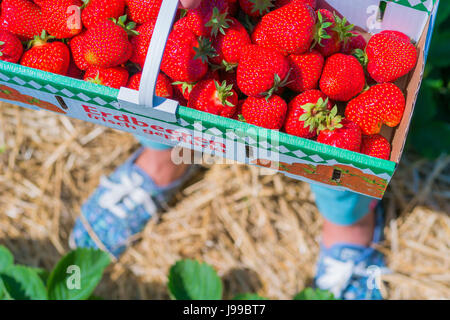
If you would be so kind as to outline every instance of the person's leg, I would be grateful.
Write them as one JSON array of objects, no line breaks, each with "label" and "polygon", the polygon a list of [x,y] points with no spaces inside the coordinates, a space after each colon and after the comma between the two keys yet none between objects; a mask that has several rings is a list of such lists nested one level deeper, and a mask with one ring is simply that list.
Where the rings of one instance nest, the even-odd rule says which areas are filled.
[{"label": "person's leg", "polygon": [[171,158],[172,147],[147,140],[138,138],[143,147],[130,157],[125,163],[120,166],[107,178],[102,178],[100,185],[83,205],[81,209],[81,214],[75,224],[69,243],[71,248],[80,247],[90,247],[99,248],[108,252],[117,257],[121,255],[135,234],[139,233],[156,213],[163,210],[174,194],[195,172],[195,167],[183,164],[179,165],[174,164]]},{"label": "person's leg", "polygon": [[325,220],[323,227],[321,250],[317,267],[317,272],[315,280],[315,285],[320,288],[329,290],[334,293],[337,297],[345,299],[380,299],[381,295],[374,281],[380,272],[386,272],[383,255],[369,246],[373,243],[377,243],[382,239],[383,215],[381,207],[377,207],[378,201],[372,198],[346,191],[338,191],[315,185],[311,185],[311,189],[314,193],[317,206]]}]

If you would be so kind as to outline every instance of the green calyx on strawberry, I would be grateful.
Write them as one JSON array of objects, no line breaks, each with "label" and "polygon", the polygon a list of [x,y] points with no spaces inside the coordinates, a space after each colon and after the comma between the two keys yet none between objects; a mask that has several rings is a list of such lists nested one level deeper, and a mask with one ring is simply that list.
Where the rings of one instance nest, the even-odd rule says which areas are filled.
[{"label": "green calyx on strawberry", "polygon": [[196,52],[194,59],[200,59],[204,63],[208,63],[210,57],[213,57],[217,55],[216,50],[212,47],[212,43],[211,42],[208,38],[200,37],[199,36],[198,43],[198,47],[194,47],[194,51]]},{"label": "green calyx on strawberry", "polygon": [[127,19],[127,15],[123,15],[117,19],[116,18],[112,18],[108,19],[110,20],[115,24],[121,27],[126,31],[129,36],[138,36],[139,34],[140,33],[135,30],[136,26],[136,23],[131,21],[132,22],[126,23]]},{"label": "green calyx on strawberry", "polygon": [[214,81],[216,89],[217,98],[221,101],[222,104],[231,107],[235,107],[235,104],[231,103],[228,98],[234,95],[233,86],[232,84],[228,85],[227,85],[226,81],[223,81],[220,85],[218,81]]},{"label": "green calyx on strawberry", "polygon": [[304,128],[308,128],[311,133],[317,130],[317,134],[321,131],[326,129],[333,130],[342,126],[340,124],[342,117],[337,115],[338,110],[336,105],[330,111],[329,106],[329,99],[318,98],[320,99],[315,103],[308,103],[302,106],[302,108],[305,112],[300,116],[299,121],[304,122]]},{"label": "green calyx on strawberry", "polygon": [[211,36],[212,34],[215,38],[216,37],[218,33],[225,34],[225,29],[229,28],[230,27],[229,23],[233,21],[232,20],[228,18],[228,12],[221,13],[217,7],[214,7],[211,19],[205,24],[206,27],[210,27],[211,29]]},{"label": "green calyx on strawberry", "polygon": [[351,32],[354,29],[355,25],[353,24],[348,24],[348,22],[346,18],[345,17],[341,18],[335,13],[334,12],[335,26],[333,29],[333,31],[337,32],[339,36],[341,42],[343,42],[345,46],[346,45],[350,38],[356,37],[358,35]]},{"label": "green calyx on strawberry", "polygon": [[49,40],[55,39],[55,37],[53,36],[48,35],[46,31],[42,29],[42,33],[40,35],[36,35],[33,40],[28,41],[27,44],[27,49],[29,49],[33,47],[42,46],[49,42]]},{"label": "green calyx on strawberry", "polygon": [[103,85],[103,83],[101,79],[100,78],[100,74],[98,71],[95,78],[86,78],[85,81],[96,84],[101,85]]},{"label": "green calyx on strawberry", "polygon": [[359,49],[355,49],[353,53],[353,57],[354,55],[365,69],[366,68],[368,63],[368,57],[366,53],[363,50]]},{"label": "green calyx on strawberry", "polygon": [[317,14],[318,20],[318,22],[317,22],[315,27],[316,29],[313,42],[311,48],[314,48],[318,43],[318,45],[322,45],[322,40],[325,39],[331,39],[331,35],[328,34],[327,29],[331,27],[334,23],[324,20],[323,16],[319,10]]},{"label": "green calyx on strawberry", "polygon": [[281,89],[285,87],[293,81],[289,81],[291,70],[291,69],[287,72],[287,76],[283,79],[282,80],[278,74],[274,74],[274,83],[272,88],[271,88],[267,91],[263,93],[262,92],[262,96],[266,98],[267,101],[269,99]]},{"label": "green calyx on strawberry", "polygon": [[191,83],[180,81],[176,81],[172,83],[172,85],[179,86],[182,92],[183,96],[185,96],[187,90],[188,95],[187,96],[192,92],[192,90],[196,84],[197,83]]},{"label": "green calyx on strawberry", "polygon": [[271,8],[273,8],[274,7],[273,0],[249,0],[250,3],[253,4],[251,11],[252,14],[254,14],[262,16],[269,12]]}]

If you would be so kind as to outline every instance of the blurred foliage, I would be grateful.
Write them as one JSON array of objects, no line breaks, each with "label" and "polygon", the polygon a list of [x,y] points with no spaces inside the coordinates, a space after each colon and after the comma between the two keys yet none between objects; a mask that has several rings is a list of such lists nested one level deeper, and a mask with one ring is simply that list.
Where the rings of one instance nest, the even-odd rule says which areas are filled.
[{"label": "blurred foliage", "polygon": [[450,37],[450,1],[446,0],[441,0],[436,19],[434,31],[429,53],[423,81],[416,106],[409,136],[407,143],[407,148],[412,149],[429,158],[434,158],[443,153],[449,153],[450,149]]}]

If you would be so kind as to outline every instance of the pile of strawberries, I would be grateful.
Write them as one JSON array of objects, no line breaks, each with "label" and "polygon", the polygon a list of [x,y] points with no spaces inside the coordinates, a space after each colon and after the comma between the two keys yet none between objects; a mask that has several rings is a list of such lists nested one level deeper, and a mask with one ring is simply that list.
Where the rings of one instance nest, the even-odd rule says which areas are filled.
[{"label": "pile of strawberries", "polygon": [[[266,128],[283,131],[289,134],[384,159],[389,159],[391,150],[389,142],[379,134],[382,126],[396,127],[402,119],[405,107],[405,96],[393,82],[410,72],[417,63],[417,49],[405,34],[395,31],[385,31],[371,37],[368,43],[346,19],[329,10],[316,8],[316,0],[210,0],[191,10],[180,10],[168,40],[157,85],[157,95],[178,100],[181,105]],[[49,0],[3,0],[1,4],[0,27],[0,59],[11,62],[116,88],[127,86],[133,89],[139,89],[141,73],[152,36],[162,0]],[[74,16],[78,9],[81,14],[79,21]]]}]

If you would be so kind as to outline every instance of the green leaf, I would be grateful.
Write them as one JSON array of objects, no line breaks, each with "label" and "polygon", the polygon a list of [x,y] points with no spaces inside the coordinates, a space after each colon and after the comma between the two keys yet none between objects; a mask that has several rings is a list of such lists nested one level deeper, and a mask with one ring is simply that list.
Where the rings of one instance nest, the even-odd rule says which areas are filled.
[{"label": "green leaf", "polygon": [[47,270],[40,268],[29,268],[31,269],[37,274],[44,284],[46,284],[48,280],[48,278],[50,274]]},{"label": "green leaf", "polygon": [[430,158],[437,158],[441,154],[446,152],[448,153],[450,149],[450,124],[446,122],[435,121],[414,130],[411,130],[411,133],[408,139],[409,146],[414,148],[418,152],[424,156]]},{"label": "green leaf", "polygon": [[251,293],[242,293],[244,294],[239,294],[234,297],[233,300],[269,300],[266,298],[262,297],[257,294]]},{"label": "green leaf", "polygon": [[306,288],[295,296],[293,300],[337,300],[332,293],[326,290],[307,288]]},{"label": "green leaf", "polygon": [[205,263],[200,264],[199,262],[192,260],[181,260],[171,267],[168,282],[168,287],[172,297],[177,300],[220,300],[222,297],[222,283],[215,270],[209,265]]},{"label": "green leaf", "polygon": [[3,300],[13,300],[9,293],[6,289],[5,287],[2,279],[0,275],[0,301]]},{"label": "green leaf", "polygon": [[14,258],[10,251],[5,247],[4,246],[0,246],[0,272],[13,265],[14,262]]},{"label": "green leaf", "polygon": [[48,278],[48,296],[50,300],[83,300],[89,298],[102,278],[104,270],[110,263],[110,258],[108,254],[102,251],[93,249],[80,248],[69,253],[60,260]]},{"label": "green leaf", "polygon": [[11,266],[1,272],[0,275],[4,287],[11,297],[16,300],[46,300],[47,296],[45,285],[33,269],[29,268],[25,266],[15,265],[16,266]]}]

